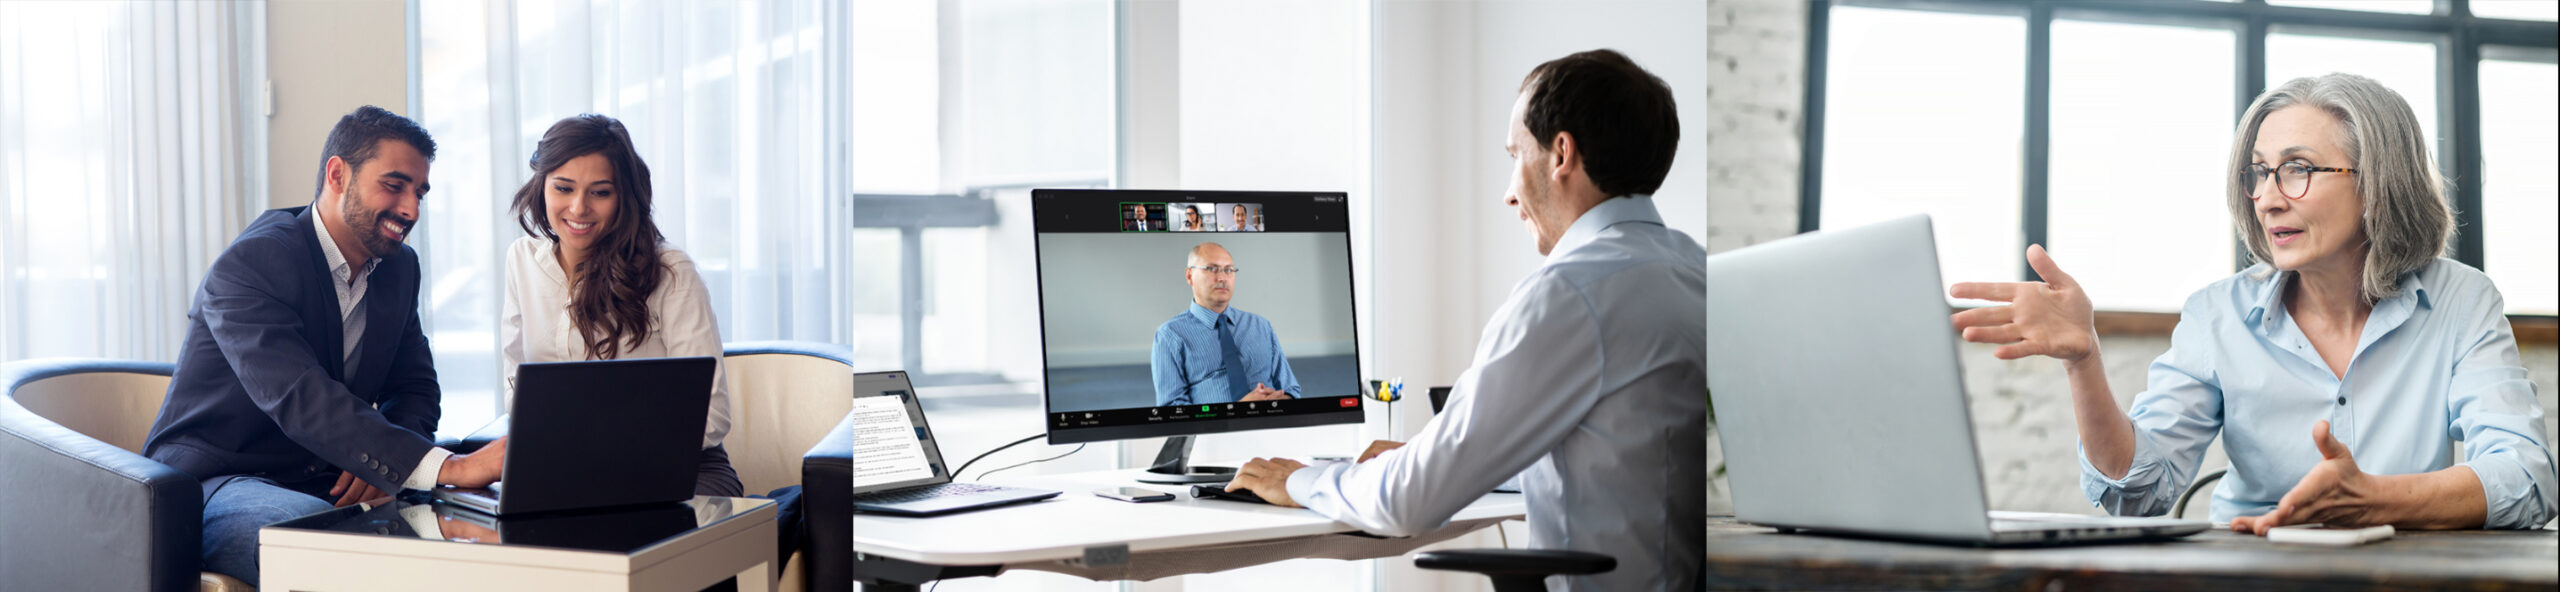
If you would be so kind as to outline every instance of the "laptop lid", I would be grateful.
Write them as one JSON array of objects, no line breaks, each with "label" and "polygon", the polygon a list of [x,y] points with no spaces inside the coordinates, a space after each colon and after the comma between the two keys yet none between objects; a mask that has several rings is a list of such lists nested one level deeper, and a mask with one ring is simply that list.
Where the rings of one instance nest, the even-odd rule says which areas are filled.
[{"label": "laptop lid", "polygon": [[510,416],[509,443],[499,496],[499,512],[509,514],[683,501],[691,498],[699,467],[709,392],[718,361],[709,357],[692,357],[521,364],[517,371],[516,394]]},{"label": "laptop lid", "polygon": [[1958,339],[1941,286],[1930,220],[1924,214],[1861,227],[1803,235],[1711,256],[1707,262],[1707,373],[1738,519],[1755,523],[1931,538],[1982,541],[1990,538],[1986,499],[1959,364]]},{"label": "laptop lid", "polygon": [[946,483],[951,480],[908,376],[903,371],[856,373],[854,403],[852,411],[854,436],[854,480],[852,493],[856,495],[921,486]]}]

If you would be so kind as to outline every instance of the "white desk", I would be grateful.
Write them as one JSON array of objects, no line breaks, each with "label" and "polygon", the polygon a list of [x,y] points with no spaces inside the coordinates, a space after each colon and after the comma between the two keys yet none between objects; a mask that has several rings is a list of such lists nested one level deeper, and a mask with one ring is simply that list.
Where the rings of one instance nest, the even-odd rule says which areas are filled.
[{"label": "white desk", "polygon": [[775,585],[776,507],[770,499],[696,497],[672,516],[650,515],[648,525],[610,523],[611,517],[542,524],[523,531],[512,518],[501,529],[507,538],[575,536],[588,549],[493,541],[461,542],[419,537],[398,511],[411,504],[399,502],[361,512],[356,505],[261,528],[261,589],[273,591],[613,590],[693,592],[736,575],[740,591],[767,592]]},{"label": "white desk", "polygon": [[[901,590],[930,580],[989,575],[1014,568],[1050,571],[1098,580],[1149,580],[1181,574],[1215,572],[1293,558],[1365,559],[1392,556],[1525,515],[1526,501],[1520,494],[1491,494],[1456,513],[1448,526],[1427,535],[1403,539],[1377,538],[1309,510],[1214,499],[1191,499],[1187,486],[1138,483],[1139,469],[1002,479],[990,483],[1060,490],[1065,493],[1046,501],[929,518],[857,514],[854,523],[855,579],[876,589]],[[1177,492],[1178,499],[1166,502],[1130,503],[1093,496],[1092,489],[1134,486]]]}]

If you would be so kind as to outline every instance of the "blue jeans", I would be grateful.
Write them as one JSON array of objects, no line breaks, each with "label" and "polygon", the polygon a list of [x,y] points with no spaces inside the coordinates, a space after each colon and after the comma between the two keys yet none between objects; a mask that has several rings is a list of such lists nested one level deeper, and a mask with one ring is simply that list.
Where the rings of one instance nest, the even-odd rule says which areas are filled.
[{"label": "blue jeans", "polygon": [[265,477],[234,477],[206,500],[202,533],[202,561],[205,570],[231,576],[253,586],[259,585],[258,544],[258,529],[269,524],[332,509],[330,502],[282,486]]}]

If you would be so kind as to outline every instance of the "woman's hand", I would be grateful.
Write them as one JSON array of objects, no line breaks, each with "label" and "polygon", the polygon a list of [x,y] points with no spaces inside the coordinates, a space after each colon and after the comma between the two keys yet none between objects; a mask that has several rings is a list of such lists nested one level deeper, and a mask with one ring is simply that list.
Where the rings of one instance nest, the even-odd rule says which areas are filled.
[{"label": "woman's hand", "polygon": [[2235,518],[2231,524],[2232,530],[2264,536],[2272,527],[2296,524],[2325,524],[2332,527],[2363,527],[2394,522],[2385,510],[2389,504],[2376,479],[2360,470],[2347,447],[2332,437],[2327,420],[2314,423],[2313,440],[2323,458],[2295,487],[2282,497],[2276,509],[2260,516]]},{"label": "woman's hand", "polygon": [[1955,298],[2001,301],[2010,305],[1971,309],[1951,317],[1967,342],[2005,344],[1994,351],[1994,356],[2004,360],[2043,355],[2075,363],[2089,357],[2097,348],[2091,300],[2073,278],[2061,270],[2040,245],[2032,245],[2026,252],[2028,263],[2047,281],[2039,282],[1964,282],[1953,285],[1948,293]]}]

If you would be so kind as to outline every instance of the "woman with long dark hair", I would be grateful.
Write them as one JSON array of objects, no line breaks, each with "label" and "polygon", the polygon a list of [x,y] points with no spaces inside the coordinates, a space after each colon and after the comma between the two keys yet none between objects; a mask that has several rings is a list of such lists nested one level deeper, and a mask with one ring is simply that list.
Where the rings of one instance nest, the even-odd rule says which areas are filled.
[{"label": "woman with long dark hair", "polygon": [[[521,363],[722,355],[721,337],[705,285],[687,254],[669,245],[653,221],[651,176],[620,121],[602,115],[586,114],[560,120],[543,135],[529,163],[535,175],[513,197],[511,212],[528,236],[516,240],[507,251],[505,296],[500,330],[504,376],[508,376],[508,405],[512,406],[514,372]],[[732,418],[724,368],[713,377],[695,492],[699,495],[741,497],[743,487],[722,444]]]}]

